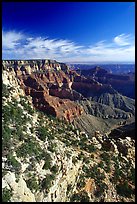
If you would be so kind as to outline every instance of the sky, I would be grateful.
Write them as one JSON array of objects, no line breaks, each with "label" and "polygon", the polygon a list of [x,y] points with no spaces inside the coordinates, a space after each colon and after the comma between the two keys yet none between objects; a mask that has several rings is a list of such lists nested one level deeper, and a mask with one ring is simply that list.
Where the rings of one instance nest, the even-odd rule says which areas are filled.
[{"label": "sky", "polygon": [[2,2],[2,59],[53,59],[62,62],[130,62],[135,62],[135,2]]}]

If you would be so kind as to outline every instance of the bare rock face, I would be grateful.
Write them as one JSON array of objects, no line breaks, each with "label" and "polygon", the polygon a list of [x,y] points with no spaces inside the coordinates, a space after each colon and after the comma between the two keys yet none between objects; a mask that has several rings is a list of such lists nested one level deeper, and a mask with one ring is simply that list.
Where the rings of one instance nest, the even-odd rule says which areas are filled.
[{"label": "bare rock face", "polygon": [[87,193],[94,193],[96,186],[95,188],[95,183],[94,179],[88,178],[90,179],[87,179],[84,189]]},{"label": "bare rock face", "polygon": [[69,99],[75,101],[76,100],[80,100],[84,98],[81,94],[75,91],[70,89],[56,88],[51,88],[49,91],[50,95],[55,96],[56,96],[63,99],[64,98],[65,99]]},{"label": "bare rock face", "polygon": [[35,197],[34,195],[27,186],[26,183],[22,177],[21,176],[18,182],[16,182],[15,174],[11,172],[7,173],[9,174],[6,174],[3,180],[5,182],[10,186],[10,188],[14,189],[13,192],[13,194],[11,202],[35,202]]},{"label": "bare rock face", "polygon": [[33,103],[35,107],[42,111],[52,115],[61,119],[64,119],[70,122],[72,122],[73,121],[75,117],[77,117],[83,113],[83,108],[79,105],[74,102],[74,100],[82,99],[82,95],[71,89],[73,81],[73,77],[69,77],[73,75],[77,76],[76,75],[76,73],[72,73],[66,65],[62,63],[57,63],[56,61],[48,60],[41,60],[37,61],[33,60],[35,61],[14,61],[14,63],[13,64],[11,60],[5,65],[6,64],[2,65],[7,67],[12,68],[20,82],[21,86],[21,87],[24,91],[26,95],[30,95],[32,98]]}]

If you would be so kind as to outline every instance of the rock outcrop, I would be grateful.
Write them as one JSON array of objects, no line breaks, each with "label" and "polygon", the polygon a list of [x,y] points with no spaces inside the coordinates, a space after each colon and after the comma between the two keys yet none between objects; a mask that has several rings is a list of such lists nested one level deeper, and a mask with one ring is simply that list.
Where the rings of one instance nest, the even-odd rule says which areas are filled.
[{"label": "rock outcrop", "polygon": [[34,60],[30,61],[4,61],[3,66],[6,66],[9,71],[15,72],[17,77],[21,84],[21,86],[24,91],[26,95],[31,95],[33,103],[35,107],[42,111],[52,115],[60,119],[63,119],[67,121],[72,122],[76,117],[80,116],[83,112],[83,108],[79,105],[73,101],[83,98],[83,96],[75,91],[74,92],[71,88],[73,82],[70,76],[72,76],[72,73],[66,65],[62,63],[57,63],[56,61],[48,60],[39,60],[37,61]]}]

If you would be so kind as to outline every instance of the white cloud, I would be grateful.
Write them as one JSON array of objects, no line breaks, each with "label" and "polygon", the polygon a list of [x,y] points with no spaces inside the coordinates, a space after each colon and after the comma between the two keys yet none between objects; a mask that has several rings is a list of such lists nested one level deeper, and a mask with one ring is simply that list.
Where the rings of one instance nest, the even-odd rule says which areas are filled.
[{"label": "white cloud", "polygon": [[76,61],[80,62],[85,61],[99,61],[97,62],[106,61],[135,61],[135,52],[134,37],[130,35],[122,34],[115,36],[111,43],[106,41],[107,40],[102,40],[91,45],[87,46],[82,45],[78,45],[74,42],[69,40],[61,39],[51,39],[47,37],[44,38],[39,36],[37,37],[24,35],[24,34],[13,31],[6,32],[2,31],[2,51],[3,59],[27,59],[46,58],[55,59],[59,61],[69,61],[67,62]]},{"label": "white cloud", "polygon": [[2,31],[2,47],[5,49],[13,49],[21,43],[19,41],[24,38],[24,35],[21,33],[20,32],[18,33],[14,31],[10,31],[8,32]]},{"label": "white cloud", "polygon": [[114,39],[114,41],[117,45],[122,46],[126,46],[131,44],[131,40],[132,40],[130,35],[123,34],[116,36]]}]

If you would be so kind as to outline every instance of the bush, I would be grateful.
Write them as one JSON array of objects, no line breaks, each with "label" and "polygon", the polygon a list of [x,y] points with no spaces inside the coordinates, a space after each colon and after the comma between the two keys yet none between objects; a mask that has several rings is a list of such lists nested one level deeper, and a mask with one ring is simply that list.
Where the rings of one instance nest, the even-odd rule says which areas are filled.
[{"label": "bush", "polygon": [[38,191],[39,190],[39,186],[38,182],[35,177],[33,177],[28,180],[26,182],[29,189],[32,190]]},{"label": "bush", "polygon": [[85,165],[83,165],[82,169],[86,174],[86,176],[90,177],[90,171],[92,170],[88,169],[90,168]]},{"label": "bush", "polygon": [[76,146],[78,146],[78,141],[76,140],[72,140],[71,143],[71,145]]},{"label": "bush", "polygon": [[50,139],[51,137],[51,135],[44,126],[42,126],[38,128],[38,135],[39,139],[42,139],[40,140],[45,141],[46,138]]},{"label": "bush", "polygon": [[8,162],[8,166],[9,165],[13,166],[14,169],[18,171],[19,170],[21,169],[21,164],[17,161],[13,155],[9,154],[8,154],[7,158]]},{"label": "bush", "polygon": [[42,150],[40,146],[39,146],[37,142],[30,140],[32,139],[28,139],[19,147],[18,148],[16,152],[17,156],[20,157],[26,157],[27,155],[32,156],[34,156],[38,158],[40,155]]},{"label": "bush", "polygon": [[9,202],[11,197],[12,197],[12,191],[6,188],[5,187],[2,191],[2,202]]},{"label": "bush", "polygon": [[121,178],[123,174],[121,170],[120,169],[116,167],[115,170],[113,177],[113,182],[116,183],[119,181],[120,181]]},{"label": "bush", "polygon": [[87,192],[83,191],[79,193],[74,193],[70,199],[70,202],[75,202],[73,201],[80,202],[89,202],[89,197]]},{"label": "bush", "polygon": [[58,168],[57,165],[55,165],[51,168],[51,172],[55,174],[58,172]]},{"label": "bush", "polygon": [[46,161],[42,169],[48,170],[49,168],[50,170],[51,162],[50,161]]},{"label": "bush", "polygon": [[3,150],[8,149],[10,148],[11,144],[11,132],[12,132],[10,128],[5,124],[3,124],[2,127],[2,146]]},{"label": "bush", "polygon": [[129,179],[131,180],[134,185],[135,185],[135,170],[132,166],[130,173]]},{"label": "bush", "polygon": [[97,187],[95,193],[96,196],[99,197],[104,193],[104,190],[108,190],[108,186],[103,182],[101,180],[97,183]]},{"label": "bush", "polygon": [[51,157],[48,153],[44,153],[44,156],[43,154],[45,161],[45,163],[42,169],[48,170],[49,168],[50,170],[51,164]]},{"label": "bush", "polygon": [[15,100],[11,101],[14,103],[8,102],[8,105],[4,106],[2,110],[2,116],[5,124],[8,124],[12,122],[13,123],[17,125],[20,125],[18,124],[22,125],[25,121],[26,123],[26,119],[24,122],[22,117],[23,113],[23,110],[19,107],[17,106],[18,102],[16,100],[14,101]]},{"label": "bush", "polygon": [[108,165],[103,169],[108,173],[112,170],[111,169],[109,165]]},{"label": "bush", "polygon": [[104,164],[102,160],[98,165],[99,167],[103,169],[104,168]]},{"label": "bush", "polygon": [[84,157],[85,157],[83,152],[81,152],[78,156],[79,161],[80,160],[84,159]]},{"label": "bush", "polygon": [[96,147],[93,145],[88,145],[88,151],[89,153],[94,152],[96,151]]},{"label": "bush", "polygon": [[56,143],[50,143],[49,147],[48,145],[48,150],[52,152],[56,151],[56,147],[57,147]]},{"label": "bush", "polygon": [[84,174],[81,174],[79,178],[79,183],[78,181],[77,185],[78,190],[79,188],[83,188],[85,185],[85,178]]},{"label": "bush", "polygon": [[68,194],[72,188],[72,185],[70,184],[68,184],[67,189],[67,193],[65,194],[69,195]]},{"label": "bush", "polygon": [[59,134],[60,134],[64,133],[64,129],[62,128],[58,128],[57,130]]},{"label": "bush", "polygon": [[70,146],[71,144],[71,142],[67,139],[66,138],[63,142],[67,145],[65,146]]},{"label": "bush", "polygon": [[35,113],[34,112],[34,111],[31,107],[29,103],[26,103],[27,97],[23,97],[22,95],[20,102],[22,106],[23,106],[26,111],[28,111],[28,112],[30,115]]},{"label": "bush", "polygon": [[108,153],[104,152],[100,155],[101,157],[107,164],[110,163],[110,157]]},{"label": "bush", "polygon": [[80,202],[80,197],[78,193],[75,193],[71,196],[70,201],[71,202],[75,202],[73,201]]},{"label": "bush", "polygon": [[18,126],[16,129],[12,130],[13,138],[18,139],[21,141],[25,140],[24,139],[23,128],[22,126]]},{"label": "bush", "polygon": [[49,174],[45,176],[47,177],[43,179],[41,184],[42,190],[45,190],[45,188],[48,193],[50,186],[51,188],[52,182],[52,181],[54,177],[51,177],[53,176]]},{"label": "bush", "polygon": [[77,158],[73,157],[72,160],[73,164],[75,164],[77,162]]},{"label": "bush", "polygon": [[9,95],[9,92],[8,87],[4,84],[2,82],[2,97],[6,97],[6,99]]},{"label": "bush", "polygon": [[127,181],[126,181],[122,184],[120,184],[116,186],[117,193],[122,196],[129,197],[131,197],[132,194],[134,194],[134,192],[129,186]]}]

